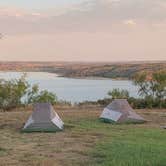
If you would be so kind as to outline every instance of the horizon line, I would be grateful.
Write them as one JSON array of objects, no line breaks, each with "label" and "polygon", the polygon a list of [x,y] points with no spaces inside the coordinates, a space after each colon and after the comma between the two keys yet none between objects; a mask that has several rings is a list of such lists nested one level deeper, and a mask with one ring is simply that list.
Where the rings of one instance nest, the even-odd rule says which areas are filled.
[{"label": "horizon line", "polygon": [[36,61],[30,60],[26,61],[26,60],[24,61],[20,60],[22,61],[17,61],[13,60],[15,61],[9,60],[0,60],[0,63],[98,63],[102,64],[111,63],[166,63],[166,60],[136,60],[132,61],[128,60],[124,61],[65,61],[61,60],[53,61],[49,60],[51,61]]}]

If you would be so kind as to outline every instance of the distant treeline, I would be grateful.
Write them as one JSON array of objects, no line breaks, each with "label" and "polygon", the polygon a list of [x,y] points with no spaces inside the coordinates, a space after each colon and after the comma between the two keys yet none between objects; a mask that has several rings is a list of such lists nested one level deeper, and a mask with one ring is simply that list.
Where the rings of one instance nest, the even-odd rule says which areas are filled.
[{"label": "distant treeline", "polygon": [[78,66],[74,66],[72,67],[67,70],[62,69],[58,71],[64,76],[69,77],[96,77],[113,78],[132,79],[132,77],[139,73],[141,73],[145,72],[149,74],[150,77],[154,72],[159,71],[166,71],[166,63],[145,63],[141,64],[140,63],[136,64],[110,64],[100,65]]},{"label": "distant treeline", "polygon": [[149,76],[153,74],[154,72],[159,71],[166,71],[166,61],[162,62],[154,62],[148,63],[143,62],[123,63],[89,63],[69,62],[0,62],[0,70],[3,71],[36,71],[47,72],[56,73],[60,75],[60,76],[69,77],[98,77],[113,78],[132,79],[133,76],[139,73],[141,73],[145,72],[149,74]]}]

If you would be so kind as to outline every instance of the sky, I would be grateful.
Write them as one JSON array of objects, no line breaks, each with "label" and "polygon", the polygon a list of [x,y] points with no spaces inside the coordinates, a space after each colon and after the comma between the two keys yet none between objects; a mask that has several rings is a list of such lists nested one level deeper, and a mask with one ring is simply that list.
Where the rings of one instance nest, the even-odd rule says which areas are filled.
[{"label": "sky", "polygon": [[57,6],[67,5],[83,2],[83,0],[5,0],[2,2],[0,2],[1,5],[4,6],[10,6],[19,8],[30,9],[40,9],[51,8]]},{"label": "sky", "polygon": [[158,60],[162,61],[166,60],[166,0],[27,0],[5,0],[0,2],[0,33],[2,34],[0,40],[0,60],[3,61],[100,61],[98,62],[105,61],[153,61]]}]

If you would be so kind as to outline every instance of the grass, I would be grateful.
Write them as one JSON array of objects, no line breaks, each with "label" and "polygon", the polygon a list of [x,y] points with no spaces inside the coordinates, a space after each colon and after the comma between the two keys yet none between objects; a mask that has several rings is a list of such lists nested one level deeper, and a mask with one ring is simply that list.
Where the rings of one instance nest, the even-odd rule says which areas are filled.
[{"label": "grass", "polygon": [[166,143],[165,139],[166,137],[166,133],[159,131],[161,130],[155,129],[141,129],[137,128],[134,130],[127,130],[125,129],[119,133],[119,135],[114,138],[111,139],[113,140],[107,140],[107,141],[96,146],[92,154],[95,159],[96,157],[96,163],[100,163],[98,164],[93,163],[95,165],[108,166],[106,165],[117,166],[165,166],[166,164]]},{"label": "grass", "polygon": [[166,124],[166,117],[165,119],[166,110],[141,110],[137,112],[150,121],[145,124],[134,124],[112,125],[106,123],[102,123],[98,118],[101,112],[101,108],[79,108],[74,108],[66,110],[58,108],[58,113],[66,123],[64,132],[50,133],[21,133],[20,130],[26,120],[31,112],[27,111],[17,111],[0,113],[0,166],[8,166],[12,165],[23,166],[83,166],[156,166],[166,166],[166,130],[159,127]]},{"label": "grass", "polygon": [[88,133],[92,134],[95,130],[96,135],[100,133],[102,135],[102,139],[96,143],[95,147],[88,153],[91,157],[91,161],[87,161],[86,165],[101,166],[166,166],[166,131],[162,129],[150,126],[148,124],[140,125],[131,125],[127,124],[119,125],[101,124],[99,120],[93,122],[85,120],[78,123],[80,124],[79,128],[86,129]]}]

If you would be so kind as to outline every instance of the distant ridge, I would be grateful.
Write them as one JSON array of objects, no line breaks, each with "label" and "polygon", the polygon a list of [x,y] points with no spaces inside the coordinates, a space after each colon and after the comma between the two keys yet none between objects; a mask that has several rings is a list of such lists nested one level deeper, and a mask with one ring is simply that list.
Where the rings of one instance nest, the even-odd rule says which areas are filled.
[{"label": "distant ridge", "polygon": [[[26,61],[28,60],[22,61],[23,60],[19,61],[4,60],[0,60],[0,63],[27,63],[25,64],[29,63],[33,63],[31,64],[35,63],[36,65],[36,63],[41,64],[39,63],[44,64],[60,64],[58,63],[67,64],[90,64],[95,65],[93,64],[100,65],[107,65],[122,64],[156,64],[160,63],[165,64],[166,62],[166,60],[150,60],[144,61],[146,60],[140,61],[100,61],[102,62],[96,61],[32,61],[34,60],[30,61]],[[3,38],[3,35],[2,36]]]},{"label": "distant ridge", "polygon": [[24,62],[0,61],[0,71],[21,71],[27,72],[29,71],[57,73],[59,76],[75,78],[96,77],[112,78],[125,79],[130,79],[136,74],[141,72],[145,72],[151,74],[157,71],[165,71],[166,73],[166,61],[150,62],[144,62],[146,61],[138,62],[139,61],[131,62],[121,62],[115,63],[111,62],[103,63],[96,62],[98,63],[92,62],[94,63],[78,62],[28,62]]}]

